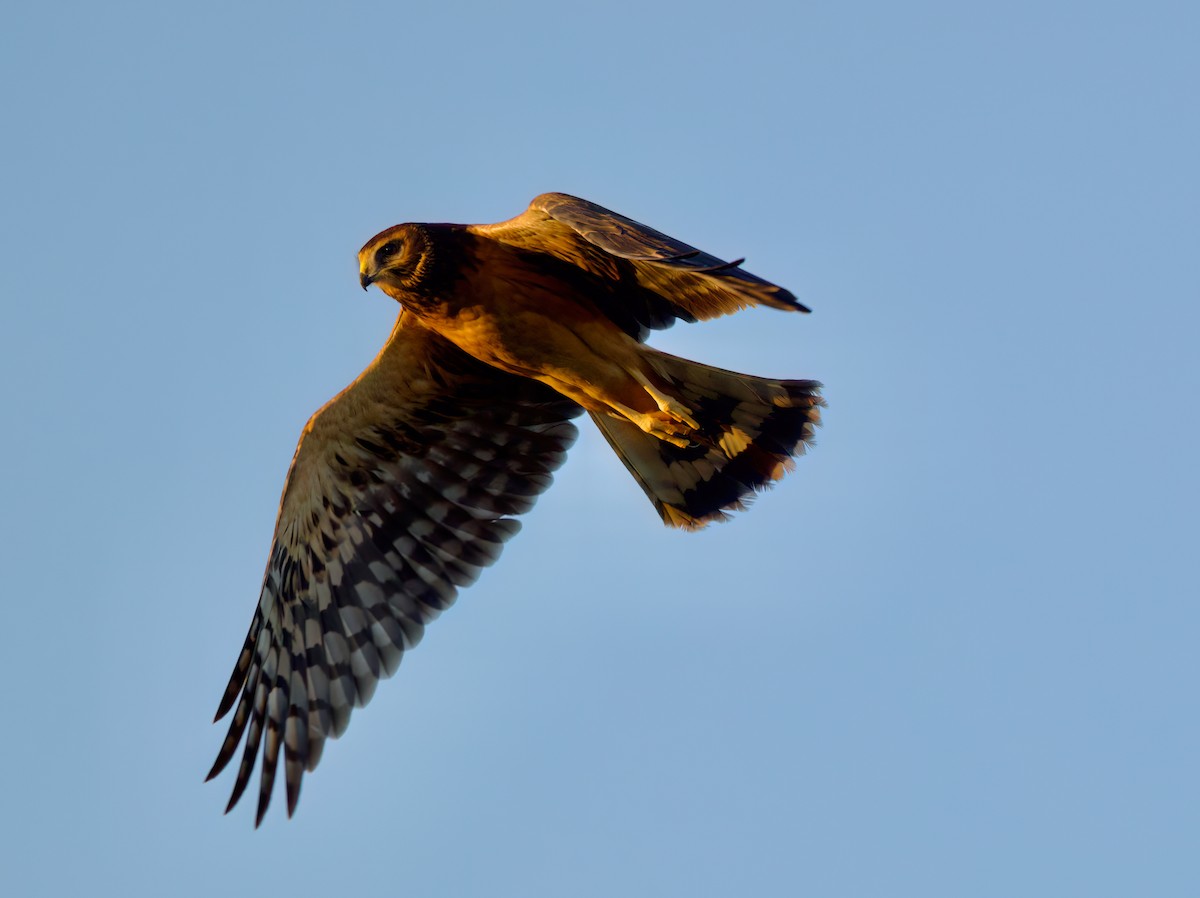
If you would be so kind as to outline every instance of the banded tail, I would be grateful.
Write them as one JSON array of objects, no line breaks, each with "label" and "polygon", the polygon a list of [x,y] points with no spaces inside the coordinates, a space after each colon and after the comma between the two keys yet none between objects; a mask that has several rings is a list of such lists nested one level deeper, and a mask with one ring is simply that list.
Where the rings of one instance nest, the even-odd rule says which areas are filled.
[{"label": "banded tail", "polygon": [[772,380],[711,367],[647,348],[647,361],[700,426],[692,445],[684,449],[646,433],[628,420],[592,413],[592,418],[629,471],[639,483],[667,525],[690,530],[700,529],[713,522],[728,520],[730,512],[744,510],[754,497],[794,468],[794,458],[806,451],[820,422],[820,382],[809,380]]}]

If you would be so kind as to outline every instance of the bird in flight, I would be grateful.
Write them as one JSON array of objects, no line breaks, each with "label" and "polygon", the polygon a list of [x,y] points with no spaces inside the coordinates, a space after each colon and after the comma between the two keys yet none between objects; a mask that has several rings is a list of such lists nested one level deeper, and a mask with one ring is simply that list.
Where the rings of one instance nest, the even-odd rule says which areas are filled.
[{"label": "bird in flight", "polygon": [[643,343],[651,330],[725,315],[753,305],[807,313],[790,292],[729,263],[585,200],[553,192],[539,196],[515,219],[492,225],[400,224],[371,238],[358,253],[361,286],[376,285],[402,307],[389,339],[364,372],[306,422],[287,476],[259,602],[215,719],[235,712],[208,779],[222,772],[245,740],[227,812],[242,798],[262,751],[256,827],[268,808],[282,751],[289,817],[296,810],[303,773],[316,768],[325,740],[342,735],[354,706],[363,706],[440,612],[492,562],[545,488],[578,433],[570,420],[586,410],[668,526],[692,530],[723,519],[793,468],[819,421],[820,384],[811,380],[773,380],[714,368],[652,349]]}]

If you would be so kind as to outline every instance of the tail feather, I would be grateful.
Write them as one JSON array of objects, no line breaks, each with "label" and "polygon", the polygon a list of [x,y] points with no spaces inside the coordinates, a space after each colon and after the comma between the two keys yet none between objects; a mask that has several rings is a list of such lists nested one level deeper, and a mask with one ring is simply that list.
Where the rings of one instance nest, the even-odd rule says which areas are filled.
[{"label": "tail feather", "polygon": [[810,380],[774,380],[731,372],[653,351],[647,359],[667,391],[682,402],[699,425],[692,444],[684,449],[650,435],[625,419],[593,414],[593,420],[669,526],[692,530],[729,518],[729,512],[744,510],[757,493],[767,488],[794,468],[794,459],[813,443],[814,428],[820,424],[821,384]]}]

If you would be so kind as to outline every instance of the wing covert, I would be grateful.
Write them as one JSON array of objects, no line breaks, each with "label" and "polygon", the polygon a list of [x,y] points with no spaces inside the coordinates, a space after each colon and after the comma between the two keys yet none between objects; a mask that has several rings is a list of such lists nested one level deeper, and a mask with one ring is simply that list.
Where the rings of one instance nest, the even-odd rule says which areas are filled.
[{"label": "wing covert", "polygon": [[624,289],[608,303],[600,301],[601,310],[632,333],[627,321],[632,312],[640,339],[645,339],[647,330],[668,327],[677,319],[688,321],[706,320],[759,304],[788,311],[811,311],[789,291],[741,268],[744,259],[725,261],[620,214],[580,198],[560,193],[546,193],[535,198],[523,214],[500,224],[471,226],[472,231],[516,246],[545,253],[589,271],[619,281]]}]

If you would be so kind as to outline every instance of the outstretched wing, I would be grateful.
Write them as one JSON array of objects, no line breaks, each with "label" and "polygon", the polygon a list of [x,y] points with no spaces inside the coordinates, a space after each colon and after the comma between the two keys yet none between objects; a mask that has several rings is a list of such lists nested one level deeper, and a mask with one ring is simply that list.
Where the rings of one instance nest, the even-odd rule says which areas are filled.
[{"label": "outstretched wing", "polygon": [[289,816],[297,804],[303,771],[316,768],[325,739],[343,733],[353,707],[367,703],[380,679],[393,674],[404,652],[420,640],[425,624],[454,602],[458,589],[473,582],[521,525],[511,516],[529,511],[578,433],[570,420],[580,408],[537,382],[500,373],[473,360],[402,312],[386,346],[357,380],[314,415],[304,429],[287,478],[258,607],[217,714],[218,720],[236,706],[230,727],[208,779],[222,771],[246,737],[228,812],[247,787],[261,747],[261,775],[256,826],[269,805],[281,748],[284,760]]},{"label": "outstretched wing", "polygon": [[811,311],[786,290],[740,268],[745,259],[727,262],[601,206],[567,194],[549,193],[537,196],[523,214],[500,224],[470,226],[472,232],[525,249],[544,253],[588,271],[620,282],[622,289],[608,302],[601,301],[602,310],[629,331],[628,316],[632,314],[642,339],[646,330],[670,326],[677,318],[687,321],[706,320],[756,305],[794,311]]}]

